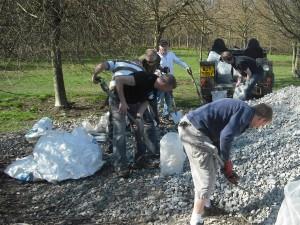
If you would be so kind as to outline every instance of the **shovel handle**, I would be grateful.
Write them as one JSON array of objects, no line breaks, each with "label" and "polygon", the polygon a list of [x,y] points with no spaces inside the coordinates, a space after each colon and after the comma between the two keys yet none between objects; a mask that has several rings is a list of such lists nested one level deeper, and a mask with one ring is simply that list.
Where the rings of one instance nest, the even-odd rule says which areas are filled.
[{"label": "shovel handle", "polygon": [[202,102],[202,96],[197,85],[192,72],[191,73],[187,73],[190,75],[196,89],[196,91],[200,101]]}]

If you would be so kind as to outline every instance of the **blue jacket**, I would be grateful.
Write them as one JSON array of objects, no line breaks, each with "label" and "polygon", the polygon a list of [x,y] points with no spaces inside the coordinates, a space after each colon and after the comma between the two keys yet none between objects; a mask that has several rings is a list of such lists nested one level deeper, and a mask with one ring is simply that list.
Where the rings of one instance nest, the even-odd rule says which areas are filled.
[{"label": "blue jacket", "polygon": [[187,114],[187,118],[189,119],[193,126],[202,132],[209,137],[212,141],[218,148],[223,159],[228,160],[230,156],[230,152],[231,146],[235,136],[238,136],[242,133],[248,128],[253,117],[255,112],[256,111],[244,102],[239,100],[226,98],[210,103],[191,111]]}]

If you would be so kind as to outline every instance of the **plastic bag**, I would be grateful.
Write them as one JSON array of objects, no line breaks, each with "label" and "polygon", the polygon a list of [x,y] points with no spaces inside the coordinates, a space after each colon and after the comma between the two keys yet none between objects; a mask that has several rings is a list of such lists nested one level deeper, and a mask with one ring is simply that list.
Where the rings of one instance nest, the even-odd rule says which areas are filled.
[{"label": "plastic bag", "polygon": [[25,138],[28,142],[33,143],[37,142],[38,138],[46,134],[50,129],[51,131],[53,127],[53,123],[51,119],[47,117],[44,117],[37,122],[36,122],[27,134],[25,134]]},{"label": "plastic bag", "polygon": [[284,190],[285,198],[283,201],[279,211],[275,225],[299,225],[300,223],[300,180],[299,180],[288,183],[285,187]]},{"label": "plastic bag", "polygon": [[99,122],[94,126],[87,120],[83,121],[82,124],[83,128],[89,133],[93,134],[96,133],[108,133],[109,116],[109,112],[106,112],[105,114],[101,116]]},{"label": "plastic bag", "polygon": [[179,138],[178,133],[173,132],[169,132],[163,136],[160,142],[160,172],[162,176],[170,175],[174,174],[178,174],[182,173],[183,169],[184,163],[186,156],[183,149],[183,146]]},{"label": "plastic bag", "polygon": [[101,116],[98,124],[96,125],[95,130],[97,132],[108,133],[109,117],[110,113],[108,112],[105,113],[105,114]]},{"label": "plastic bag", "polygon": [[33,175],[32,171],[36,170],[37,165],[35,161],[34,160],[32,154],[21,159],[16,159],[16,161],[15,161],[6,168],[4,172],[10,176],[22,181],[26,182],[34,180],[33,179]]},{"label": "plastic bag", "polygon": [[227,90],[223,90],[221,91],[211,91],[212,97],[212,101],[215,101],[220,99],[228,97],[227,96]]},{"label": "plastic bag", "polygon": [[247,86],[243,84],[239,85],[239,86],[235,88],[233,96],[234,99],[245,100],[246,98],[246,90]]},{"label": "plastic bag", "polygon": [[39,139],[33,151],[33,156],[28,156],[20,160],[18,160],[9,165],[5,171],[9,175],[18,179],[18,175],[24,172],[33,174],[33,179],[43,179],[52,182],[60,181],[68,179],[77,179],[91,175],[101,168],[104,162],[102,160],[102,152],[95,139],[82,128],[75,128],[72,133],[70,133],[63,131],[50,131]]}]

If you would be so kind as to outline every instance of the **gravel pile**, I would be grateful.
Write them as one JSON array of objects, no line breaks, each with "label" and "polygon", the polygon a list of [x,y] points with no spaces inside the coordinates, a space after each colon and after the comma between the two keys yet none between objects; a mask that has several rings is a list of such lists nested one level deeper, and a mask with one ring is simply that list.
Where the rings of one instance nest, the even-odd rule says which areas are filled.
[{"label": "gravel pile", "polygon": [[273,107],[274,117],[272,124],[267,126],[266,128],[249,130],[237,139],[233,146],[234,156],[234,164],[238,174],[241,176],[240,185],[246,188],[250,193],[237,187],[228,188],[226,182],[223,178],[219,179],[217,185],[217,190],[214,196],[215,200],[228,211],[233,211],[247,215],[249,221],[264,224],[274,224],[279,209],[284,196],[283,191],[284,186],[290,181],[296,179],[300,174],[300,88],[291,86],[274,93],[268,95],[261,99],[248,102],[252,105],[260,103],[265,103],[269,104]]},{"label": "gravel pile", "polygon": [[[188,224],[193,202],[193,190],[191,174],[187,162],[183,172],[180,176],[160,177],[160,169],[147,169],[135,170],[129,179],[117,178],[108,165],[94,175],[85,179],[65,181],[57,184],[42,182],[22,184],[1,173],[0,178],[0,224],[18,223],[39,224],[161,224]],[[205,224],[213,224],[218,225],[229,224],[244,225],[252,223],[261,224],[274,224],[281,203],[283,199],[283,188],[288,181],[295,179],[299,176],[300,151],[300,88],[292,87],[287,87],[256,101],[251,101],[250,104],[264,102],[272,105],[274,112],[274,120],[272,124],[265,128],[257,130],[249,130],[236,140],[233,147],[233,158],[235,169],[241,178],[240,183],[247,191],[229,184],[221,174],[218,178],[216,190],[211,199],[220,207],[227,210],[228,214],[207,218]],[[0,138],[1,143],[0,166],[1,171],[12,161],[17,157],[23,157],[31,153],[34,146],[25,142],[24,133],[2,134]],[[56,127],[69,130],[81,123],[83,119],[60,122],[55,122]],[[175,129],[171,123],[162,123],[161,136],[167,132]],[[133,147],[132,137],[129,137],[128,146]],[[97,121],[96,117],[90,116],[89,121]]]}]

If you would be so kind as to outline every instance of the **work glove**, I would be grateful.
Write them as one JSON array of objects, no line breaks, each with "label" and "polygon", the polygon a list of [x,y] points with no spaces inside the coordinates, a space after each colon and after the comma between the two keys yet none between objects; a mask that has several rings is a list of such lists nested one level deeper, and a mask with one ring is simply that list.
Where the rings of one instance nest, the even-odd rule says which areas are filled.
[{"label": "work glove", "polygon": [[226,160],[228,161],[225,161],[224,165],[223,172],[228,181],[234,184],[238,184],[238,180],[239,178],[237,174],[233,171],[233,164],[231,160]]}]

